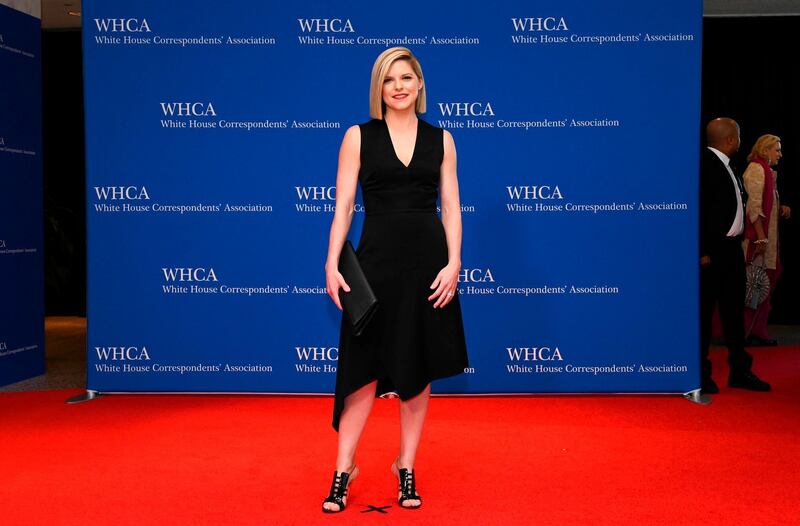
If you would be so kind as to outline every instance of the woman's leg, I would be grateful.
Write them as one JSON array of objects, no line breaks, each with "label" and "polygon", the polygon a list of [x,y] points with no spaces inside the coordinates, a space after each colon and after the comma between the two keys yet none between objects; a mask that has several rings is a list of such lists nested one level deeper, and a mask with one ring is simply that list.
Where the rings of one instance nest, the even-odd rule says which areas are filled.
[{"label": "woman's leg", "polygon": [[398,461],[398,467],[402,468],[413,469],[417,451],[426,415],[430,396],[430,385],[428,385],[420,394],[404,402],[400,401],[400,430],[401,434],[400,447],[400,453]]},{"label": "woman's leg", "polygon": [[[339,422],[338,443],[336,467],[337,472],[350,472],[354,465],[354,460],[357,446],[374,402],[377,381],[374,381],[357,390],[346,397],[344,407]],[[338,511],[339,507],[337,503],[325,502],[322,507],[329,510]],[[350,482],[356,478],[357,473],[351,473]]]},{"label": "woman's leg", "polygon": [[357,446],[374,402],[377,381],[368,384],[347,396],[339,423],[338,448],[336,467],[337,471],[349,471],[353,464]]},{"label": "woman's leg", "polygon": [[[397,462],[397,468],[413,469],[430,398],[430,384],[422,392],[413,398],[400,403],[400,453]],[[406,500],[405,505],[411,507],[420,506],[420,500]]]}]

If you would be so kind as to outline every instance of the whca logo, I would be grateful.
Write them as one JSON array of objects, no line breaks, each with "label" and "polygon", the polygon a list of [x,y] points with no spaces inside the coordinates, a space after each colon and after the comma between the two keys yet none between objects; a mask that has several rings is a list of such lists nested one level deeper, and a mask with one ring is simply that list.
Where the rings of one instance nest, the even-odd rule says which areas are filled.
[{"label": "whca logo", "polygon": [[111,347],[94,347],[98,360],[103,361],[133,361],[150,360],[150,354],[145,346],[140,347],[132,346],[115,346]]},{"label": "whca logo", "polygon": [[302,32],[329,33],[354,33],[355,31],[351,20],[339,18],[297,18],[299,25]]},{"label": "whca logo", "polygon": [[142,18],[141,20],[137,18],[95,18],[94,21],[98,31],[102,33],[113,32],[131,32],[135,33],[144,32],[151,32],[150,26],[146,18]]},{"label": "whca logo", "polygon": [[202,117],[217,116],[216,110],[211,102],[160,102],[160,106],[164,116],[173,117]]},{"label": "whca logo", "polygon": [[174,267],[172,268],[162,268],[164,280],[168,282],[219,282],[214,268],[190,267]]},{"label": "whca logo", "polygon": [[558,185],[526,185],[524,186],[506,186],[509,198],[516,200],[551,200],[555,199],[559,200],[564,198]]},{"label": "whca logo", "polygon": [[544,346],[546,347],[507,347],[506,349],[510,361],[515,362],[521,361],[525,362],[532,361],[563,361],[561,353],[558,347],[553,348]]},{"label": "whca logo", "polygon": [[145,186],[95,186],[94,188],[97,199],[101,201],[112,200],[150,200],[149,192]]},{"label": "whca logo", "polygon": [[566,21],[564,17],[526,17],[522,18],[511,18],[514,29],[518,32],[565,31],[569,31]]},{"label": "whca logo", "polygon": [[484,117],[495,116],[495,112],[490,102],[440,102],[438,104],[441,115],[447,117]]},{"label": "whca logo", "polygon": [[298,199],[302,201],[335,201],[336,197],[336,186],[306,186],[304,187],[295,187]]},{"label": "whca logo", "polygon": [[338,361],[338,347],[298,347],[295,347],[298,360],[305,361],[319,361],[323,362],[330,361]]}]

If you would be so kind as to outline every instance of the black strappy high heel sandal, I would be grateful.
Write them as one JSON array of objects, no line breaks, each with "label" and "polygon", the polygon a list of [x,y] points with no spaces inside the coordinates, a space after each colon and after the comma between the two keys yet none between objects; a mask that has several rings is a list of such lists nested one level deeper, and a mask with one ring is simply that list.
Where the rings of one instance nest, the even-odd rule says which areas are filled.
[{"label": "black strappy high heel sandal", "polygon": [[[323,502],[322,512],[327,513],[338,513],[343,511],[346,507],[344,500],[346,496],[350,485],[355,478],[353,475],[357,473],[357,466],[354,465],[350,472],[334,472],[334,476],[328,497]],[[332,503],[339,506],[338,510],[326,509],[324,503]]]},{"label": "black strappy high heel sandal", "polygon": [[[417,494],[415,476],[414,470],[409,471],[408,469],[398,467],[396,460],[392,466],[392,470],[399,482],[399,490],[398,504],[401,508],[408,509],[417,509],[421,507],[422,503],[421,497]],[[405,506],[404,503],[410,500],[418,500],[419,504],[415,505]]]}]

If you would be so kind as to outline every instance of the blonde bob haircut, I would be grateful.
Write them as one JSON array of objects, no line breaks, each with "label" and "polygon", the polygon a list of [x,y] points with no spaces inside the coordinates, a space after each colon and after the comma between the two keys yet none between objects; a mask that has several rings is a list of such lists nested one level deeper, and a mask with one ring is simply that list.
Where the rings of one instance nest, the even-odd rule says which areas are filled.
[{"label": "blonde bob haircut", "polygon": [[420,114],[426,112],[426,90],[420,63],[410,50],[404,47],[395,47],[384,50],[377,58],[372,69],[370,91],[370,116],[375,119],[383,119],[385,106],[382,95],[383,91],[383,81],[388,71],[393,63],[399,60],[404,60],[408,61],[412,69],[422,83],[422,86],[418,94],[415,107],[415,113]]},{"label": "blonde bob haircut", "polygon": [[748,161],[754,161],[756,157],[767,160],[766,151],[777,143],[781,141],[781,140],[777,135],[765,134],[758,138],[753,146],[751,151],[747,158]]}]

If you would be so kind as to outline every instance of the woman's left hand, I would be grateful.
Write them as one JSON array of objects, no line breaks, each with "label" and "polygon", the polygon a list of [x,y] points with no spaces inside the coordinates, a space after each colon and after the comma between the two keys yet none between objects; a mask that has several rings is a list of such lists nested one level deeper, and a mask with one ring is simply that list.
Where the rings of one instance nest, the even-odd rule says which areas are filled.
[{"label": "woman's left hand", "polygon": [[788,206],[784,205],[780,206],[780,214],[783,218],[787,219],[791,217],[791,208]]},{"label": "woman's left hand", "polygon": [[454,265],[448,265],[441,270],[429,288],[435,289],[434,293],[427,298],[430,301],[436,300],[433,306],[435,308],[442,308],[450,302],[457,293],[459,267]]}]

